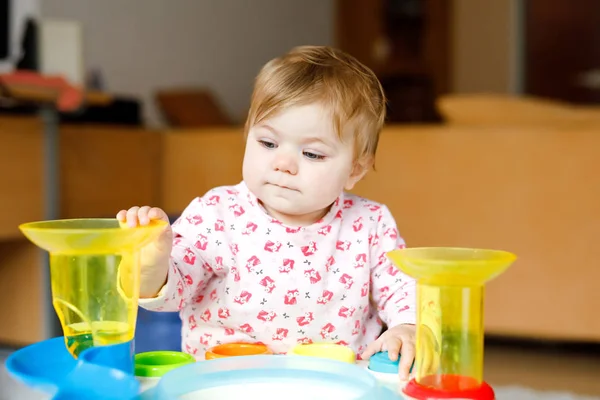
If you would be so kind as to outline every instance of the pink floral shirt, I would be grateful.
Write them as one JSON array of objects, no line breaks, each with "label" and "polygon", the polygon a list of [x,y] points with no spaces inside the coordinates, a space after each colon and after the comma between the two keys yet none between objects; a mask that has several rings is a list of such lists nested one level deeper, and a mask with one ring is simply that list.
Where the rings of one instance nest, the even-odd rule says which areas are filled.
[{"label": "pink floral shirt", "polygon": [[180,311],[182,322],[182,349],[201,360],[208,348],[223,343],[244,341],[264,343],[276,353],[284,353],[298,343],[333,342],[348,345],[359,354],[381,333],[382,320],[389,326],[416,322],[415,305],[415,282],[393,266],[385,256],[385,252],[405,246],[392,216],[385,206],[345,192],[338,198],[327,215],[313,225],[302,227],[287,226],[269,216],[243,182],[235,186],[219,187],[192,201],[173,225],[175,237],[167,283],[156,298],[140,300],[141,306],[149,310],[162,311]]}]

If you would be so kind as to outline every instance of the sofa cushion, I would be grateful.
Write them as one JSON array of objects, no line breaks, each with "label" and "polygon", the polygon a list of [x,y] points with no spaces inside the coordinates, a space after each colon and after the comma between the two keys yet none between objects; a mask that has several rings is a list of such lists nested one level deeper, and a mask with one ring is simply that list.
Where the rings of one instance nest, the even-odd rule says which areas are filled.
[{"label": "sofa cushion", "polygon": [[566,123],[600,123],[600,108],[594,107],[580,107],[558,101],[533,97],[496,94],[453,94],[439,97],[437,103],[440,111],[448,123],[465,125],[482,124],[525,125],[535,124],[552,125]]}]

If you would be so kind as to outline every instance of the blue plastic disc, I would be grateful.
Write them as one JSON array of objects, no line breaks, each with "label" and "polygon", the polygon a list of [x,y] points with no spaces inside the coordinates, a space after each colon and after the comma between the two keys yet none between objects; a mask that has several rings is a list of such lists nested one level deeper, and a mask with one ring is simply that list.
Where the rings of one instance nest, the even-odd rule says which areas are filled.
[{"label": "blue plastic disc", "polygon": [[369,358],[369,369],[376,372],[385,373],[398,373],[400,355],[396,361],[391,361],[387,351],[384,352],[380,352],[373,355]]},{"label": "blue plastic disc", "polygon": [[[400,354],[395,362],[389,359],[389,355],[387,351],[383,351],[375,354],[369,358],[369,364],[368,368],[374,372],[387,373],[393,373],[398,374],[399,368]],[[411,365],[411,373],[413,367]]]}]

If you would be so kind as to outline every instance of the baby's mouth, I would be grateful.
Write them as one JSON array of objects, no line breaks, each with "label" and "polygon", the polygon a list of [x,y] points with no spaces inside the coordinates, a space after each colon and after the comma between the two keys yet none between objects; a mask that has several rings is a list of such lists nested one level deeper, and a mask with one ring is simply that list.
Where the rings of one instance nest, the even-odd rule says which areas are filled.
[{"label": "baby's mouth", "polygon": [[292,187],[271,183],[268,184],[275,186],[279,188],[288,190],[293,191],[298,191],[298,190]]}]

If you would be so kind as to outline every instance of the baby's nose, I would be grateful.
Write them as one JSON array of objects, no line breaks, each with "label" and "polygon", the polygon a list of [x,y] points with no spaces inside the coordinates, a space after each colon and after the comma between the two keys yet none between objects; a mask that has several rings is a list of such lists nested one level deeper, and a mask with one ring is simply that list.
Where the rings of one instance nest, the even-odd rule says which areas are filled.
[{"label": "baby's nose", "polygon": [[297,174],[298,170],[298,164],[295,156],[287,153],[282,153],[277,155],[274,161],[274,168],[275,170],[293,175]]}]

